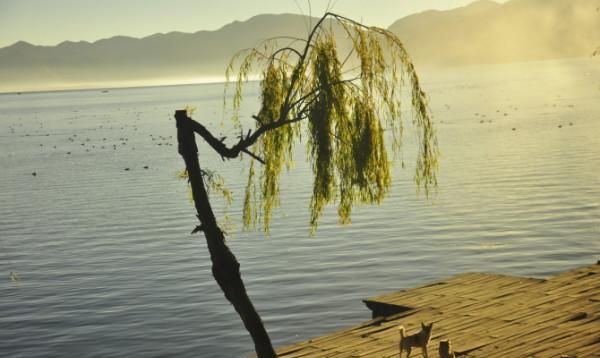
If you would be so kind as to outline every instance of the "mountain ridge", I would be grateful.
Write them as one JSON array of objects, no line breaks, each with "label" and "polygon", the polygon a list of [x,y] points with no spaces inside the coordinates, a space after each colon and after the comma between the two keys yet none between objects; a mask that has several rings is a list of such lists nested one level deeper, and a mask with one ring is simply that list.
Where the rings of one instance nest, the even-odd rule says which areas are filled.
[{"label": "mountain ridge", "polygon": [[[179,32],[157,33],[143,37],[116,36],[91,42],[83,41],[64,41],[54,46],[40,46],[21,41],[0,49],[0,91],[16,91],[33,89],[83,87],[136,82],[173,83],[205,78],[222,78],[230,58],[241,49],[255,47],[264,39],[278,36],[307,37],[309,23],[318,19],[296,14],[260,14],[243,21],[235,21],[215,30],[202,30],[192,33]],[[400,18],[388,28],[401,38],[417,66],[450,66],[474,64],[538,60],[586,56],[591,54],[600,42],[600,12],[596,11],[599,0],[512,0],[502,4],[489,0],[479,0],[466,6],[444,11],[430,10]]]}]

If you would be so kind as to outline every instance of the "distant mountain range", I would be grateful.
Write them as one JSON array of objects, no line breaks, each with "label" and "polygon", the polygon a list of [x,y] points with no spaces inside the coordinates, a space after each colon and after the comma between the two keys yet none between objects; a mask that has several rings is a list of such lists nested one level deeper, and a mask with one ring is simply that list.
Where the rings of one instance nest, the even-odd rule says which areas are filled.
[{"label": "distant mountain range", "polygon": [[480,0],[469,6],[448,11],[429,11],[403,18],[391,25],[389,29],[402,38],[416,63],[422,63],[440,65],[458,65],[480,63],[501,63],[575,57],[590,56],[600,44],[600,0],[513,0],[501,5],[489,0]]},{"label": "distant mountain range", "polygon": [[[209,78],[222,79],[228,60],[240,49],[256,46],[264,39],[277,36],[306,37],[311,19],[301,15],[282,14],[278,15],[259,15],[243,22],[234,22],[214,31],[201,31],[194,33],[174,32],[149,36],[141,39],[119,36],[92,42],[64,42],[56,46],[36,46],[22,41],[0,49],[0,92],[77,87],[102,87],[157,83],[172,83],[196,81]],[[417,66],[433,65],[446,66],[480,63],[497,63],[588,56],[600,45],[600,0],[514,0],[501,4],[488,0],[479,0],[467,6],[447,11],[428,11],[402,18],[388,28],[404,42]]]}]

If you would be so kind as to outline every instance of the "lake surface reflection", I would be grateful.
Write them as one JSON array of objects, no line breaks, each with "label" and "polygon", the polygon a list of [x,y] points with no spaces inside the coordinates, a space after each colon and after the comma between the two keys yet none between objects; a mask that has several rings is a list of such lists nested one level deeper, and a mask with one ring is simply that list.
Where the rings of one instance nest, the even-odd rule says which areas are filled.
[{"label": "lake surface reflection", "polygon": [[[223,175],[235,198],[227,212],[237,230],[228,241],[240,261],[247,287],[276,345],[289,344],[367,320],[371,315],[360,299],[467,271],[479,271],[543,277],[600,259],[600,67],[595,60],[578,60],[473,67],[421,73],[437,126],[442,153],[438,195],[429,200],[416,196],[413,182],[414,134],[407,130],[403,158],[408,167],[395,166],[393,191],[382,206],[356,208],[351,226],[338,226],[335,208],[327,208],[315,237],[309,238],[308,207],[312,181],[302,146],[298,146],[297,167],[282,178],[282,207],[274,212],[271,237],[259,232],[239,232],[247,162],[223,161],[201,146],[201,163]],[[150,88],[0,95],[0,274],[0,356],[21,357],[159,357],[231,357],[252,354],[252,344],[233,308],[227,303],[211,276],[209,257],[202,237],[189,235],[196,221],[184,181],[175,178],[183,163],[177,152],[172,112],[187,105],[198,107],[193,117],[232,139],[238,133],[222,126],[222,84]],[[256,85],[249,85],[241,116],[250,124],[250,115],[258,110]],[[9,272],[17,272],[21,283],[10,282]],[[221,201],[215,201],[220,217],[226,216]]]}]

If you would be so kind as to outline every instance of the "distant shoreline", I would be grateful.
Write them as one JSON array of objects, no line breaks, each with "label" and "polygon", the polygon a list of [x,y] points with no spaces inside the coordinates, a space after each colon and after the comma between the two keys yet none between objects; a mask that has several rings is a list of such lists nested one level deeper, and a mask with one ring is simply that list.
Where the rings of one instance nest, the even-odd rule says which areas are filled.
[{"label": "distant shoreline", "polygon": [[[166,84],[128,85],[119,86],[119,85],[104,87],[90,87],[68,88],[46,89],[15,91],[0,91],[0,95],[4,96],[7,95],[26,95],[44,93],[69,92],[91,92],[95,91],[102,92],[109,92],[115,90],[121,90],[145,88],[170,87],[189,86],[208,85],[225,84],[224,79],[223,81],[205,82],[179,83]],[[251,83],[253,80],[249,80]]]},{"label": "distant shoreline", "polygon": [[[23,95],[41,93],[68,92],[95,91],[105,91],[147,88],[208,85],[226,84],[225,78],[218,78],[216,76],[206,80],[188,81],[181,79],[178,83],[177,79],[160,81],[160,79],[146,81],[145,85],[141,80],[137,84],[130,81],[117,82],[113,85],[105,86],[98,84],[90,83],[89,87],[84,84],[80,87],[66,85],[62,86],[68,88],[42,89],[6,90],[0,89],[0,96],[13,95]],[[542,59],[510,62],[490,63],[477,63],[442,67],[429,64],[420,65],[416,63],[417,70],[421,76],[427,73],[442,71],[442,72],[491,67],[500,66],[512,66],[520,64],[527,64],[538,63],[542,64],[571,62],[578,61],[586,62],[591,61],[599,61],[598,57],[570,57],[551,59]],[[258,75],[252,75],[247,82],[254,82],[259,80]],[[235,82],[235,77],[230,80]]]}]

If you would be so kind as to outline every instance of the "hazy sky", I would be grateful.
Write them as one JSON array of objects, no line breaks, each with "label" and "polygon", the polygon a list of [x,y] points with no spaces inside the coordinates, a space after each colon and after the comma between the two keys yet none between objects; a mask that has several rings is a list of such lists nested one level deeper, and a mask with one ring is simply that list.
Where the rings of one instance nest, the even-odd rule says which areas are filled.
[{"label": "hazy sky", "polygon": [[[255,15],[265,13],[308,13],[308,0],[96,0],[0,0],[0,48],[21,40],[40,45],[54,45],[65,40],[77,41],[81,40],[92,41],[117,35],[141,37],[160,32],[180,31],[191,32],[202,30],[215,30],[235,20],[245,20]],[[317,16],[323,13],[330,1],[334,4],[334,12],[362,21],[367,24],[387,27],[399,18],[414,13],[429,9],[447,9],[466,5],[474,0],[311,0],[313,15]]]}]

